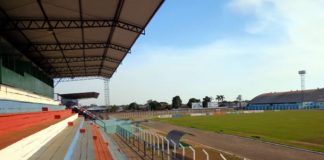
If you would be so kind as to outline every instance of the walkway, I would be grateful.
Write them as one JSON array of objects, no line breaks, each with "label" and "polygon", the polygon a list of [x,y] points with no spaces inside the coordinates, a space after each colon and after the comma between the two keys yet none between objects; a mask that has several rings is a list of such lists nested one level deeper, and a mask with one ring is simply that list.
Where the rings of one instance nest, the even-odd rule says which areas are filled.
[{"label": "walkway", "polygon": [[130,147],[119,137],[118,136],[117,134],[110,134],[111,137],[116,143],[119,147],[120,150],[126,155],[129,160],[142,160],[142,158]]}]

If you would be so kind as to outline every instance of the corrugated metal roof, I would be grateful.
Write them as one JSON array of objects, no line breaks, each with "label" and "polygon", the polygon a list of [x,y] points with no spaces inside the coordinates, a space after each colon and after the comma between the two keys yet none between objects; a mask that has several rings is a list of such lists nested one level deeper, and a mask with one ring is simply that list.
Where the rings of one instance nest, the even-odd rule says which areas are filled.
[{"label": "corrugated metal roof", "polygon": [[324,88],[322,89],[317,89],[298,91],[282,92],[268,93],[262,94],[252,99],[249,103],[252,104],[260,104],[279,103],[294,103],[318,101],[324,102]]},{"label": "corrugated metal roof", "polygon": [[144,33],[144,29],[165,0],[90,0],[88,1],[82,0],[2,0],[0,2],[1,35],[16,47],[29,59],[35,64],[41,68],[53,78],[94,76],[111,77],[119,65],[130,50],[137,38]]}]

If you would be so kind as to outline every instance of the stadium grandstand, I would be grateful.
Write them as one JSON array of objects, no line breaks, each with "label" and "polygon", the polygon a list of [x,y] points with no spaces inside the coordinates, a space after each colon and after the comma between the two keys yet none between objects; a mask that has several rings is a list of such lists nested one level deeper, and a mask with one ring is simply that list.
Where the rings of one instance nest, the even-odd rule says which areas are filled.
[{"label": "stadium grandstand", "polygon": [[[104,122],[89,112],[82,108],[74,106],[74,110],[67,108],[58,101],[54,100],[54,79],[97,77],[107,79],[111,78],[140,35],[144,35],[146,27],[165,0],[92,0],[88,1],[82,0],[10,0],[8,1],[0,1],[0,140],[0,159],[42,159],[124,159],[122,153],[118,152],[116,148],[105,133],[106,129]],[[95,92],[80,94],[60,94],[66,100],[94,97],[99,95]]]},{"label": "stadium grandstand", "polygon": [[301,109],[324,109],[324,88],[320,89],[301,90],[297,91],[281,92],[268,93],[262,94],[252,99],[249,103],[247,107],[248,110],[280,110]]}]

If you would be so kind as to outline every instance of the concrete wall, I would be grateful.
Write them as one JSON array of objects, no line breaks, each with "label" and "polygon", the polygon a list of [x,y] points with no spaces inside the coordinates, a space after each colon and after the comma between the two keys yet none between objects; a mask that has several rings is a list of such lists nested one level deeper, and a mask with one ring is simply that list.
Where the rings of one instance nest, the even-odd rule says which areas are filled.
[{"label": "concrete wall", "polygon": [[0,99],[5,100],[9,100],[25,102],[35,103],[48,104],[55,105],[59,105],[59,102],[47,97],[38,95],[33,93],[28,92],[23,90],[19,90],[19,89],[0,84]]},{"label": "concrete wall", "polygon": [[38,103],[22,102],[18,101],[6,100],[1,100],[0,98],[0,114],[20,113],[33,112],[41,112],[43,107],[47,107],[49,111],[60,110],[65,110],[66,107],[65,106],[57,105],[46,104]]}]

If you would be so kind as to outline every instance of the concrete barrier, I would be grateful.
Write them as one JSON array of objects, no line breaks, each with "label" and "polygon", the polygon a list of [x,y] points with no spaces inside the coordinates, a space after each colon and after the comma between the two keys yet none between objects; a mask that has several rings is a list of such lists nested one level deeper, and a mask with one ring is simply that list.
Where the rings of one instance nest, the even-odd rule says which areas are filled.
[{"label": "concrete barrier", "polygon": [[158,118],[172,118],[172,115],[170,114],[166,114],[168,115],[158,115]]},{"label": "concrete barrier", "polygon": [[22,139],[11,145],[1,150],[0,151],[0,157],[6,159],[25,160],[29,158],[35,153],[44,145],[58,134],[64,129],[68,126],[68,122],[74,121],[78,117],[77,114],[75,114],[66,119],[61,121],[42,130],[27,137]]},{"label": "concrete barrier", "polygon": [[208,114],[204,113],[191,113],[190,116],[206,116]]},{"label": "concrete barrier", "polygon": [[243,111],[243,113],[263,113],[265,111],[263,110],[247,110]]},{"label": "concrete barrier", "polygon": [[0,99],[5,100],[9,100],[25,102],[34,103],[48,104],[53,105],[59,105],[59,101],[56,101],[50,98],[32,93],[27,91],[22,90],[12,87],[5,85],[0,84]]}]

